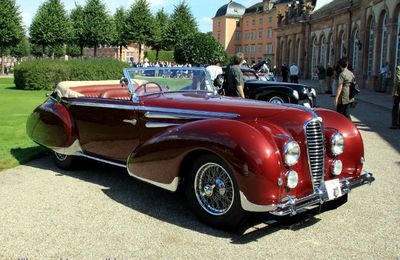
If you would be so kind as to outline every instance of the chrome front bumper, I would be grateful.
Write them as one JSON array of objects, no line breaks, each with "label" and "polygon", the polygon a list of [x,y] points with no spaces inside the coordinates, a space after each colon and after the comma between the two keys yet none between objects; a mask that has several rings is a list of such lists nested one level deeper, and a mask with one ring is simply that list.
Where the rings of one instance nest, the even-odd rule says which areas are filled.
[{"label": "chrome front bumper", "polygon": [[[259,212],[268,212],[274,215],[281,216],[290,215],[294,215],[301,212],[304,212],[308,207],[317,205],[322,204],[328,200],[327,190],[317,188],[315,192],[305,197],[299,198],[291,197],[287,197],[287,201],[283,203],[271,205],[257,205],[249,202],[242,192],[241,195],[241,200],[242,208],[248,211]],[[348,194],[351,190],[366,184],[371,184],[375,179],[371,173],[364,171],[361,175],[356,178],[346,178],[340,179],[340,183],[342,195]]]}]

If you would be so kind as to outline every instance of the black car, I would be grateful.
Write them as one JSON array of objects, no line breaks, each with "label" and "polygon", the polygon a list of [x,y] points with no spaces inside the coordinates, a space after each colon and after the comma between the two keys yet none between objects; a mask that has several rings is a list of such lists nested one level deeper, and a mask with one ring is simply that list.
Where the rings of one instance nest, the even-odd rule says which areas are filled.
[{"label": "black car", "polygon": [[245,82],[244,87],[244,93],[246,98],[260,100],[264,100],[268,102],[279,104],[286,103],[290,103],[302,105],[309,107],[314,107],[316,103],[316,90],[313,88],[302,84],[298,84],[282,82],[272,81],[268,81],[263,77],[259,77],[255,71],[249,68],[241,68],[243,73]]}]

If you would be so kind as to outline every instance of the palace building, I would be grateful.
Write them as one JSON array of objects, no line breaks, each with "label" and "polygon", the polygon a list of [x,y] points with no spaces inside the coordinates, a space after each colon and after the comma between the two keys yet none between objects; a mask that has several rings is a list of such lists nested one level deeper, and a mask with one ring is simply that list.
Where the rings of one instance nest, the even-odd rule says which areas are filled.
[{"label": "palace building", "polygon": [[279,68],[281,64],[290,64],[295,63],[299,66],[302,77],[312,79],[315,75],[315,69],[321,63],[325,68],[335,65],[340,58],[346,56],[349,60],[359,83],[367,88],[375,89],[379,86],[381,78],[380,71],[387,61],[392,72],[393,84],[395,68],[400,62],[400,0],[332,0],[323,6],[317,1],[301,0],[297,1],[285,0],[265,0],[248,8],[232,1],[220,8],[213,19],[213,35],[225,48],[230,55],[240,51],[244,53],[248,63],[268,59]]}]

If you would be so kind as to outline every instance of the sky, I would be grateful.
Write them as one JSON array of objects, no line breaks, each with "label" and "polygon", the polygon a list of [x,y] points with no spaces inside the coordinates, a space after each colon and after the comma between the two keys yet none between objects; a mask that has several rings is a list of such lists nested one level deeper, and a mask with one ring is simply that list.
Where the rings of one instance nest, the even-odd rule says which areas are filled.
[{"label": "sky", "polygon": [[[220,7],[229,2],[229,0],[186,0],[199,26],[200,31],[205,32],[212,31],[212,17],[214,17],[216,12]],[[38,8],[46,0],[15,0],[20,9],[25,27],[28,28]],[[147,0],[150,4],[153,13],[162,8],[169,14],[173,12],[175,4],[176,5],[183,0]],[[107,7],[110,14],[113,14],[118,7],[122,7],[127,10],[135,0],[103,0]],[[85,6],[86,0],[62,0],[67,11],[73,9],[76,3],[83,5]],[[263,0],[234,0],[246,7],[248,7]],[[331,1],[333,0],[317,0],[317,7]]]}]

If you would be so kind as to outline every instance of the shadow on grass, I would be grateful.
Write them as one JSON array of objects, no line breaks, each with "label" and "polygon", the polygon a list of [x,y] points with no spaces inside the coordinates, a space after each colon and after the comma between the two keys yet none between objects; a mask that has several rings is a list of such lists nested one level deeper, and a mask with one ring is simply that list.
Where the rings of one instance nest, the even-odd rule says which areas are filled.
[{"label": "shadow on grass", "polygon": [[30,161],[41,157],[47,153],[47,151],[45,148],[38,146],[33,146],[35,147],[21,148],[13,148],[10,150],[10,154],[20,163],[18,164],[23,164]]}]

